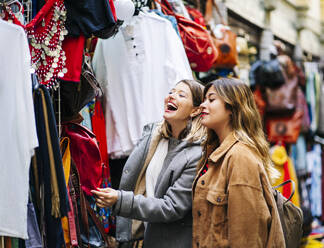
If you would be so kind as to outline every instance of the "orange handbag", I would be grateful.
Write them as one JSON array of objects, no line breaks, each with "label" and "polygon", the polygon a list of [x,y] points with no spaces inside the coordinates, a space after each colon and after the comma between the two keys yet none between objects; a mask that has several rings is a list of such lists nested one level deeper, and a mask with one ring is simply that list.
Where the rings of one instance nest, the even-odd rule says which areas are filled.
[{"label": "orange handbag", "polygon": [[207,0],[206,5],[205,18],[207,26],[212,17],[212,10],[214,6],[221,20],[221,24],[225,27],[221,29],[222,37],[220,38],[216,37],[215,34],[211,28],[209,29],[215,45],[218,51],[218,56],[213,66],[215,68],[233,68],[238,62],[238,55],[236,47],[236,35],[233,31],[229,30],[227,25],[226,25],[222,15],[215,1],[213,0]]},{"label": "orange handbag", "polygon": [[290,117],[268,117],[266,120],[266,128],[269,142],[281,142],[279,141],[286,143],[296,143],[297,140],[301,129],[302,120],[303,116],[303,112],[299,110],[298,110]]}]

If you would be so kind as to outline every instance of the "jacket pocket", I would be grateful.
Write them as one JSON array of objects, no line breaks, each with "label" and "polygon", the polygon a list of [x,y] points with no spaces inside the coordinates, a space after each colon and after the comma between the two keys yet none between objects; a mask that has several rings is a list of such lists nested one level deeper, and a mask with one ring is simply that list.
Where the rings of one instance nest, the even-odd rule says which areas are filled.
[{"label": "jacket pocket", "polygon": [[224,244],[228,242],[228,221],[227,217],[228,199],[228,194],[226,194],[210,190],[206,194],[206,199],[208,203],[208,215],[209,217],[207,221],[211,221],[210,226],[212,227],[213,231],[209,234],[213,244],[217,247],[226,247],[220,244]]},{"label": "jacket pocket", "polygon": [[212,214],[211,219],[213,225],[217,225],[226,221],[227,217],[227,212],[228,196],[227,194],[223,194],[215,191],[209,190],[207,194],[206,198],[209,203],[209,212]]}]

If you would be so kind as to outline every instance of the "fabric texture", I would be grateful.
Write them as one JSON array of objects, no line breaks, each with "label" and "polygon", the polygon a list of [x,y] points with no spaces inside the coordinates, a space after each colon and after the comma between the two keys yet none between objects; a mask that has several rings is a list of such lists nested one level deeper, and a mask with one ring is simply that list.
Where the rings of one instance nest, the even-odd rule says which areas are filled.
[{"label": "fabric texture", "polygon": [[157,9],[155,9],[151,10],[151,11],[164,18],[170,21],[174,29],[180,38],[179,28],[178,30],[177,22],[176,18],[173,16],[166,15],[161,12],[161,11]]},{"label": "fabric texture", "polygon": [[[0,19],[0,53],[3,58],[0,62],[0,112],[3,118],[1,122],[0,136],[2,141],[0,145],[0,165],[1,170],[0,177],[0,236],[5,236],[16,237],[25,239],[28,237],[27,232],[27,212],[29,181],[29,167],[34,150],[38,145],[38,141],[36,131],[35,116],[32,95],[32,86],[30,70],[31,65],[30,63],[31,59],[26,35],[24,31],[21,27],[5,22]],[[16,185],[19,181],[19,187]]]},{"label": "fabric texture", "polygon": [[304,135],[300,135],[297,140],[296,144],[293,144],[292,147],[292,158],[293,158],[296,171],[297,175],[304,175],[307,171],[306,154],[307,150],[305,137]]},{"label": "fabric texture", "polygon": [[[39,138],[39,146],[36,150],[35,160],[37,165],[33,167],[34,171],[34,177],[39,179],[34,181],[35,188],[42,189],[44,193],[44,196],[39,203],[37,209],[40,214],[41,230],[41,234],[48,248],[60,248],[64,243],[63,232],[61,222],[61,217],[67,216],[69,209],[69,205],[64,175],[62,160],[60,152],[59,141],[54,113],[53,106],[49,93],[45,86],[40,85],[38,89],[34,91],[34,103],[38,140]],[[37,199],[37,195],[33,198]]]},{"label": "fabric texture", "polygon": [[26,241],[25,239],[25,244],[26,248],[43,248],[42,241],[39,229],[35,211],[34,207],[32,203],[28,203],[28,235],[29,237]]},{"label": "fabric texture", "polygon": [[[204,248],[215,247],[222,248],[229,247],[233,248],[240,247],[275,247],[280,248],[285,247],[285,241],[276,204],[271,190],[271,186],[264,168],[259,158],[250,148],[240,141],[231,133],[225,139],[217,149],[208,149],[205,159],[199,166],[199,170],[193,185],[193,247],[198,248]],[[199,176],[206,162],[208,162],[208,169],[206,173],[200,177]]]},{"label": "fabric texture", "polygon": [[148,166],[145,174],[146,180],[146,196],[150,197],[154,197],[154,191],[157,181],[158,177],[160,173],[166,156],[168,151],[168,140],[164,139],[161,139],[151,160]]},{"label": "fabric texture", "polygon": [[119,158],[128,156],[140,138],[144,126],[148,123],[160,121],[163,114],[163,106],[164,97],[177,82],[183,79],[192,79],[192,73],[181,40],[177,35],[169,21],[153,13],[148,13],[143,11],[122,26],[116,36],[107,40],[103,40],[99,39],[96,48],[93,59],[93,68],[97,79],[103,86],[107,97],[106,114],[106,123],[108,152],[111,158]]},{"label": "fabric texture", "polygon": [[[145,173],[147,166],[155,151],[152,147],[156,147],[162,137],[156,131],[157,125],[150,124],[145,126],[142,138],[134,149],[126,163],[123,172],[120,185],[119,198],[114,208],[114,213],[118,215],[117,219],[116,234],[117,241],[124,242],[134,240],[137,233],[132,233],[134,224],[131,219],[135,219],[148,222],[144,235],[144,247],[168,248],[187,248],[192,246],[191,242],[192,232],[192,223],[191,208],[192,204],[191,195],[191,185],[196,172],[196,166],[202,154],[202,149],[199,142],[191,143],[184,141],[177,141],[177,145],[171,150],[169,150],[165,159],[154,190],[154,197],[145,197],[145,180],[143,184],[144,188],[137,189],[137,192],[144,192],[135,195],[132,191],[136,190],[136,185],[143,174],[145,179]],[[135,238],[139,239],[142,237],[138,236]],[[168,142],[176,142],[172,140]]]},{"label": "fabric texture", "polygon": [[309,165],[309,170],[311,173],[311,185],[309,194],[310,196],[310,203],[312,215],[315,217],[320,217],[322,214],[322,195],[321,191],[322,173],[321,146],[320,144],[316,144],[311,151],[307,152],[306,156],[307,162],[308,167]]},{"label": "fabric texture", "polygon": [[306,89],[306,97],[307,103],[309,107],[310,121],[311,119],[310,129],[313,133],[316,131],[318,126],[320,99],[319,100],[320,94],[320,82],[319,78],[318,63],[307,62],[305,63],[304,63],[306,78],[307,78]]},{"label": "fabric texture", "polygon": [[66,37],[62,43],[62,49],[64,50],[66,58],[65,64],[65,68],[67,68],[67,72],[61,79],[61,80],[73,82],[80,82],[80,78],[82,69],[82,63],[83,55],[85,44],[85,36],[81,35],[77,37]]},{"label": "fabric texture", "polygon": [[69,35],[76,37],[82,34],[88,38],[92,35],[99,37],[105,37],[105,32],[110,28],[115,25],[116,21],[116,16],[113,1],[103,0],[66,0],[65,5],[67,10],[67,14],[66,27],[68,31]]}]

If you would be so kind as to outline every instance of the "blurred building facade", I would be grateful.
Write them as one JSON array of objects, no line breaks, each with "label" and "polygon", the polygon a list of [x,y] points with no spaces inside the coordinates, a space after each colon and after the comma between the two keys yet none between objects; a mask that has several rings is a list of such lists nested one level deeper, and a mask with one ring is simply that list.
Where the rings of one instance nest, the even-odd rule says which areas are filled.
[{"label": "blurred building facade", "polygon": [[[294,50],[302,48],[297,53],[302,51],[304,60],[318,59],[324,55],[323,51],[324,45],[324,0],[237,0],[220,0],[224,7],[226,6],[228,15],[229,24],[235,28],[236,23],[241,23],[244,19],[247,23],[246,27],[250,25],[250,29],[243,28],[244,32],[253,40],[261,39],[261,34],[263,30],[268,29],[273,33],[274,37],[283,41]],[[242,25],[240,25],[238,33],[242,32]],[[236,18],[242,19],[235,23]],[[296,51],[291,52],[296,54]]]}]

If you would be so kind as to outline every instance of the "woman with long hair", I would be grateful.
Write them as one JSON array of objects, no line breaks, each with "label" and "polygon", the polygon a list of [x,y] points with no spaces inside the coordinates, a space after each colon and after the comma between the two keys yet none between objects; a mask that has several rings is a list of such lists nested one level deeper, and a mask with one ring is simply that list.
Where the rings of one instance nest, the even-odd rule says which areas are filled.
[{"label": "woman with long hair", "polygon": [[182,80],[175,86],[165,98],[164,107],[164,120],[160,123],[151,124],[145,127],[143,135],[125,164],[120,184],[119,191],[109,188],[92,191],[97,197],[97,204],[101,207],[113,206],[113,213],[117,215],[116,238],[120,243],[118,247],[137,247],[138,240],[144,239],[144,247],[151,248],[192,248],[192,196],[191,191],[193,180],[196,174],[196,167],[202,155],[202,148],[201,143],[206,136],[205,128],[201,125],[200,108],[203,98],[203,86],[193,80]]},{"label": "woman with long hair", "polygon": [[202,124],[208,128],[208,137],[204,148],[205,152],[203,157],[199,164],[198,173],[193,185],[193,247],[218,248],[229,247],[234,248],[241,247],[285,247],[285,242],[277,208],[271,189],[271,180],[276,176],[276,172],[273,168],[269,153],[269,146],[265,138],[260,116],[251,91],[248,86],[238,79],[223,78],[214,81],[207,85],[204,91],[204,101],[201,105],[202,109]]}]

